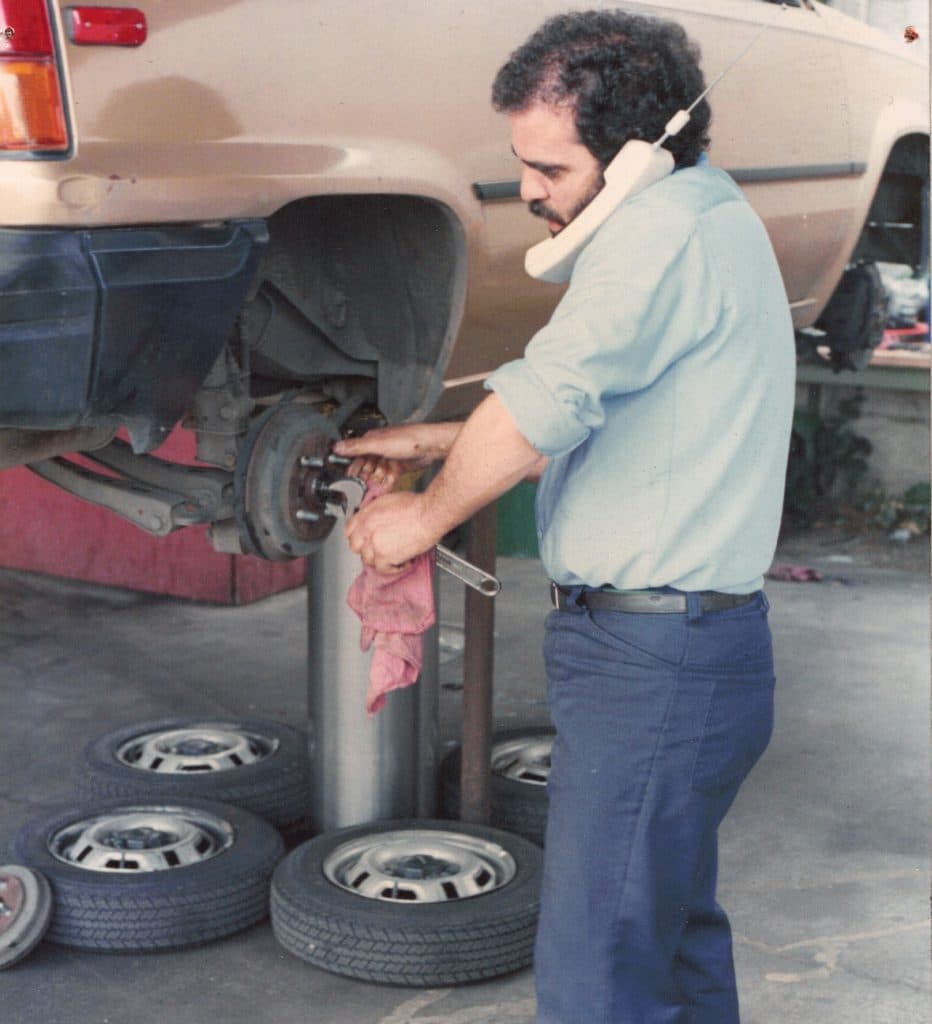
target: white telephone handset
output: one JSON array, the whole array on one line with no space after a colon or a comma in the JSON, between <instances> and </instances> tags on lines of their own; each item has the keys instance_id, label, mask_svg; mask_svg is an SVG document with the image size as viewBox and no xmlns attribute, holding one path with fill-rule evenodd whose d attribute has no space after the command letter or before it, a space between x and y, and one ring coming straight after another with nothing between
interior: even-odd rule
<instances>
[{"instance_id":1,"label":"white telephone handset","mask_svg":"<svg viewBox=\"0 0 932 1024\"><path fill-rule=\"evenodd\" d=\"M578 255L608 217L621 202L671 173L674 168L674 159L669 150L641 140L629 140L606 167L604 173L605 185L592 201L565 227L555 236L535 245L526 252L525 269L530 276L547 282L562 283L569 279Z\"/></svg>"},{"instance_id":2,"label":"white telephone handset","mask_svg":"<svg viewBox=\"0 0 932 1024\"><path fill-rule=\"evenodd\" d=\"M687 108L677 111L665 126L663 134L653 144L640 140L628 140L604 170L605 185L592 201L565 227L555 236L533 246L526 252L525 267L528 274L537 279L554 283L564 283L569 280L578 255L608 217L623 201L662 179L673 171L675 161L669 150L663 148L663 143L682 129L690 121L690 113L732 68L741 60L772 25L772 21L765 24L746 46L719 74Z\"/></svg>"}]
</instances>

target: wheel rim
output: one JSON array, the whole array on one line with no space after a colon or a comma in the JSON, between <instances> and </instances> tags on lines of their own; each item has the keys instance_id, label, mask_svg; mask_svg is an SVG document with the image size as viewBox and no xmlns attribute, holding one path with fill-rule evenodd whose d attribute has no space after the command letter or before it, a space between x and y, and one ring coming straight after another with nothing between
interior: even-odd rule
<instances>
[{"instance_id":1,"label":"wheel rim","mask_svg":"<svg viewBox=\"0 0 932 1024\"><path fill-rule=\"evenodd\" d=\"M56 859L73 866L95 872L142 873L186 867L209 860L230 847L234 841L234 830L228 822L201 809L170 807L141 807L122 809L71 822L52 835L48 842L48 850Z\"/></svg>"},{"instance_id":2,"label":"wheel rim","mask_svg":"<svg viewBox=\"0 0 932 1024\"><path fill-rule=\"evenodd\" d=\"M438 903L470 898L496 890L508 884L515 876L517 869L513 857L502 846L464 833L429 830L400 830L367 836L342 844L325 859L323 866L324 875L335 885L366 898L393 902L416 903Z\"/></svg>"},{"instance_id":3,"label":"wheel rim","mask_svg":"<svg viewBox=\"0 0 932 1024\"><path fill-rule=\"evenodd\" d=\"M491 758L493 774L498 776L533 785L545 786L549 779L553 736L521 737L501 742L493 745Z\"/></svg>"},{"instance_id":4,"label":"wheel rim","mask_svg":"<svg viewBox=\"0 0 932 1024\"><path fill-rule=\"evenodd\" d=\"M0 868L0 969L9 966L21 960L33 950L47 930L52 915L52 898L50 885L45 877L37 871L22 865L7 865Z\"/></svg>"},{"instance_id":5,"label":"wheel rim","mask_svg":"<svg viewBox=\"0 0 932 1024\"><path fill-rule=\"evenodd\" d=\"M225 723L198 723L188 727L154 731L133 738L121 745L116 753L117 759L127 766L144 771L168 774L199 774L232 770L260 762L275 753L279 745L278 739Z\"/></svg>"}]
</instances>

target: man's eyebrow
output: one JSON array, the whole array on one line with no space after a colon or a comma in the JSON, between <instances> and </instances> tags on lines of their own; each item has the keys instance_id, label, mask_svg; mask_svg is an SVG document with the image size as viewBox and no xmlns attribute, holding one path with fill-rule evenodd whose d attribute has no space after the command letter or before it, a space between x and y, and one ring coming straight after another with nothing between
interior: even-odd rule
<instances>
[{"instance_id":1,"label":"man's eyebrow","mask_svg":"<svg viewBox=\"0 0 932 1024\"><path fill-rule=\"evenodd\" d=\"M520 162L529 167L542 173L550 173L567 170L566 166L558 164L549 164L536 161L526 160L519 155L512 145L511 150L513 154Z\"/></svg>"}]
</instances>

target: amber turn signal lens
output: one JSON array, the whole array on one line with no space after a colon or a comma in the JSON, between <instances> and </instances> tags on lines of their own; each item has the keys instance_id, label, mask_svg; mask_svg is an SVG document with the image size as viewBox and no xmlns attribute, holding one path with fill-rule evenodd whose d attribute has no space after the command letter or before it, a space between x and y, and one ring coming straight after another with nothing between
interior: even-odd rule
<instances>
[{"instance_id":1,"label":"amber turn signal lens","mask_svg":"<svg viewBox=\"0 0 932 1024\"><path fill-rule=\"evenodd\" d=\"M56 67L52 59L0 60L0 150L31 151L62 151L68 149L68 137Z\"/></svg>"}]
</instances>

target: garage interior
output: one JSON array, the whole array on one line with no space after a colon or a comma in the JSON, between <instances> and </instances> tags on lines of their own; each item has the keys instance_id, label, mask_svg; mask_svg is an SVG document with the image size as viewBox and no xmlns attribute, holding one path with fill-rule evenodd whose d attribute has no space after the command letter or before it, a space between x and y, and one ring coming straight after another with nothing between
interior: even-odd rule
<instances>
[{"instance_id":1,"label":"garage interior","mask_svg":"<svg viewBox=\"0 0 932 1024\"><path fill-rule=\"evenodd\" d=\"M815 531L783 542L776 561L811 567L819 582L768 582L778 667L777 726L772 745L742 791L722 834L721 900L732 918L744 1020L749 1024L805 1020L898 1022L924 1019L929 998L928 927L928 556L923 541L899 550L897 559L879 558L859 538ZM85 745L125 724L184 715L265 719L304 729L307 723L306 649L307 601L305 588L287 590L237 608L6 570L1 573L4 713L0 720L0 838L5 846L26 821L73 803L76 768ZM119 1020L156 1024L181 1013L189 1020L327 1022L348 1024L530 1024L534 1011L530 970L467 985L412 988L362 982L317 969L283 949L266 920L223 939L189 948L136 954L92 952L46 941L2 974L3 1024L105 1024ZM497 562L503 590L495 602L495 730L547 724L540 642L548 601L546 581L537 559L504 557ZM463 693L463 587L450 577L440 583L439 754L452 749L461 736Z\"/></svg>"}]
</instances>

